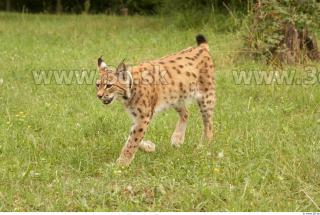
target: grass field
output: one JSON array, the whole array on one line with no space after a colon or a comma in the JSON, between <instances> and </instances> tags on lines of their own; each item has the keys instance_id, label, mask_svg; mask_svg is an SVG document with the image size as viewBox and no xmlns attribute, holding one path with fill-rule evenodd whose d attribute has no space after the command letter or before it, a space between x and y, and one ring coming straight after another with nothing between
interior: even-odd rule
<instances>
[{"instance_id":1,"label":"grass field","mask_svg":"<svg viewBox=\"0 0 320 215\"><path fill-rule=\"evenodd\" d=\"M271 68L240 56L234 52L242 45L236 33L216 32L209 27L203 29L179 30L160 18L96 16L68 16L12 14L0 13L0 211L195 211L320 211L320 94L319 83L312 85L235 85L232 70L267 70ZM103 55L108 64L117 64L125 57L130 64L163 56L195 44L194 37L200 32L207 36L216 67L217 89L217 104L215 114L215 137L212 143L198 147L202 128L202 121L196 104L189 105L190 117L185 144L179 149L171 148L170 138L179 117L171 110L159 114L154 118L146 137L157 144L156 153L148 154L139 151L129 169L117 168L114 164L127 137L131 123L130 119L119 102L105 107L96 97L95 83L84 85L71 84L67 85L36 85L31 71L40 70L96 70L96 58ZM297 66L297 74L303 76L302 66Z\"/></svg>"}]
</instances>

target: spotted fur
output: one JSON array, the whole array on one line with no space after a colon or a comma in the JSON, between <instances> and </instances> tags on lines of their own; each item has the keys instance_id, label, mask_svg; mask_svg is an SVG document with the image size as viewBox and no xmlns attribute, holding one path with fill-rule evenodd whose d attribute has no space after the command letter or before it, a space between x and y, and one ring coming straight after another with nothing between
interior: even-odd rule
<instances>
[{"instance_id":1,"label":"spotted fur","mask_svg":"<svg viewBox=\"0 0 320 215\"><path fill-rule=\"evenodd\" d=\"M151 61L129 68L122 62L114 72L110 70L100 57L97 63L100 71L100 76L97 82L97 96L105 104L109 104L116 98L120 98L133 119L134 125L117 161L118 165L129 165L133 158L138 148L150 152L155 150L155 146L152 142L144 140L144 135L151 120L155 113L164 109L171 107L175 109L180 117L175 129L171 137L171 142L173 146L180 146L184 141L188 117L188 112L185 105L187 100L191 99L195 99L199 105L203 120L204 128L203 137L211 140L213 136L213 112L215 104L215 89L214 66L209 51L208 43L203 35L198 35L196 38L198 46L188 48L177 53Z\"/></svg>"}]
</instances>

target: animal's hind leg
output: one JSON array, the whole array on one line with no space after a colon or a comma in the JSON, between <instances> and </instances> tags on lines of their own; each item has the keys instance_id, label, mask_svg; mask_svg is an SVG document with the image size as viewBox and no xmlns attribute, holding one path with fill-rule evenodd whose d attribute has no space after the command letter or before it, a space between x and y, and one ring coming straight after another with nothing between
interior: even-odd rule
<instances>
[{"instance_id":1,"label":"animal's hind leg","mask_svg":"<svg viewBox=\"0 0 320 215\"><path fill-rule=\"evenodd\" d=\"M202 139L206 138L207 140L211 140L213 137L213 113L215 104L215 100L214 91L206 91L208 92L203 92L201 98L198 99L198 105L199 105L202 116L204 126L203 131Z\"/></svg>"},{"instance_id":2,"label":"animal's hind leg","mask_svg":"<svg viewBox=\"0 0 320 215\"><path fill-rule=\"evenodd\" d=\"M185 106L180 106L182 107L176 107L175 109L178 113L180 118L177 124L176 125L175 131L173 133L171 137L171 144L174 146L178 147L182 144L183 144L185 136L185 132L187 125L188 114L187 110Z\"/></svg>"}]
</instances>

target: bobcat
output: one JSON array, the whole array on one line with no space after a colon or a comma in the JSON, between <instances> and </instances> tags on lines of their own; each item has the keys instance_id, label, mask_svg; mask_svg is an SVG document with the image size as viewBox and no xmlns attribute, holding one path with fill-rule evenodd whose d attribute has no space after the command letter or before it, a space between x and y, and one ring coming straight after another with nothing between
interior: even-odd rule
<instances>
[{"instance_id":1,"label":"bobcat","mask_svg":"<svg viewBox=\"0 0 320 215\"><path fill-rule=\"evenodd\" d=\"M214 68L207 41L203 35L196 36L197 46L188 48L176 53L129 68L124 62L120 63L115 71L110 70L100 56L98 60L98 68L100 72L99 78L96 83L97 87L97 97L105 104L109 104L117 98L121 100L132 117L134 121L130 134L116 163L121 166L127 166L131 163L138 148L150 152L155 150L155 145L150 141L143 140L144 135L151 120L155 113L166 108L172 107L176 110L180 117L175 129L171 137L171 144L178 147L184 142L186 126L187 126L188 113L185 104L186 100L191 99L195 99L199 105L203 120L204 127L203 136L205 138L211 140L213 136L213 112L215 104L215 87Z\"/></svg>"}]
</instances>

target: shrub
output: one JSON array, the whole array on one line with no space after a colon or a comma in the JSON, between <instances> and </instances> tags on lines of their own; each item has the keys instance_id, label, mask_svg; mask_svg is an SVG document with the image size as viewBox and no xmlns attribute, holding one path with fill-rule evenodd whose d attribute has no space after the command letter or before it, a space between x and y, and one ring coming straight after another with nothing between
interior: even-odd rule
<instances>
[{"instance_id":1,"label":"shrub","mask_svg":"<svg viewBox=\"0 0 320 215\"><path fill-rule=\"evenodd\" d=\"M320 59L320 55L317 49L317 43L314 32L320 25L320 3L315 0L262 0L257 2L244 23L245 28L244 32L245 46L250 53L256 57L265 57L269 60L276 62L297 63L301 62L307 57L313 60Z\"/></svg>"}]
</instances>

